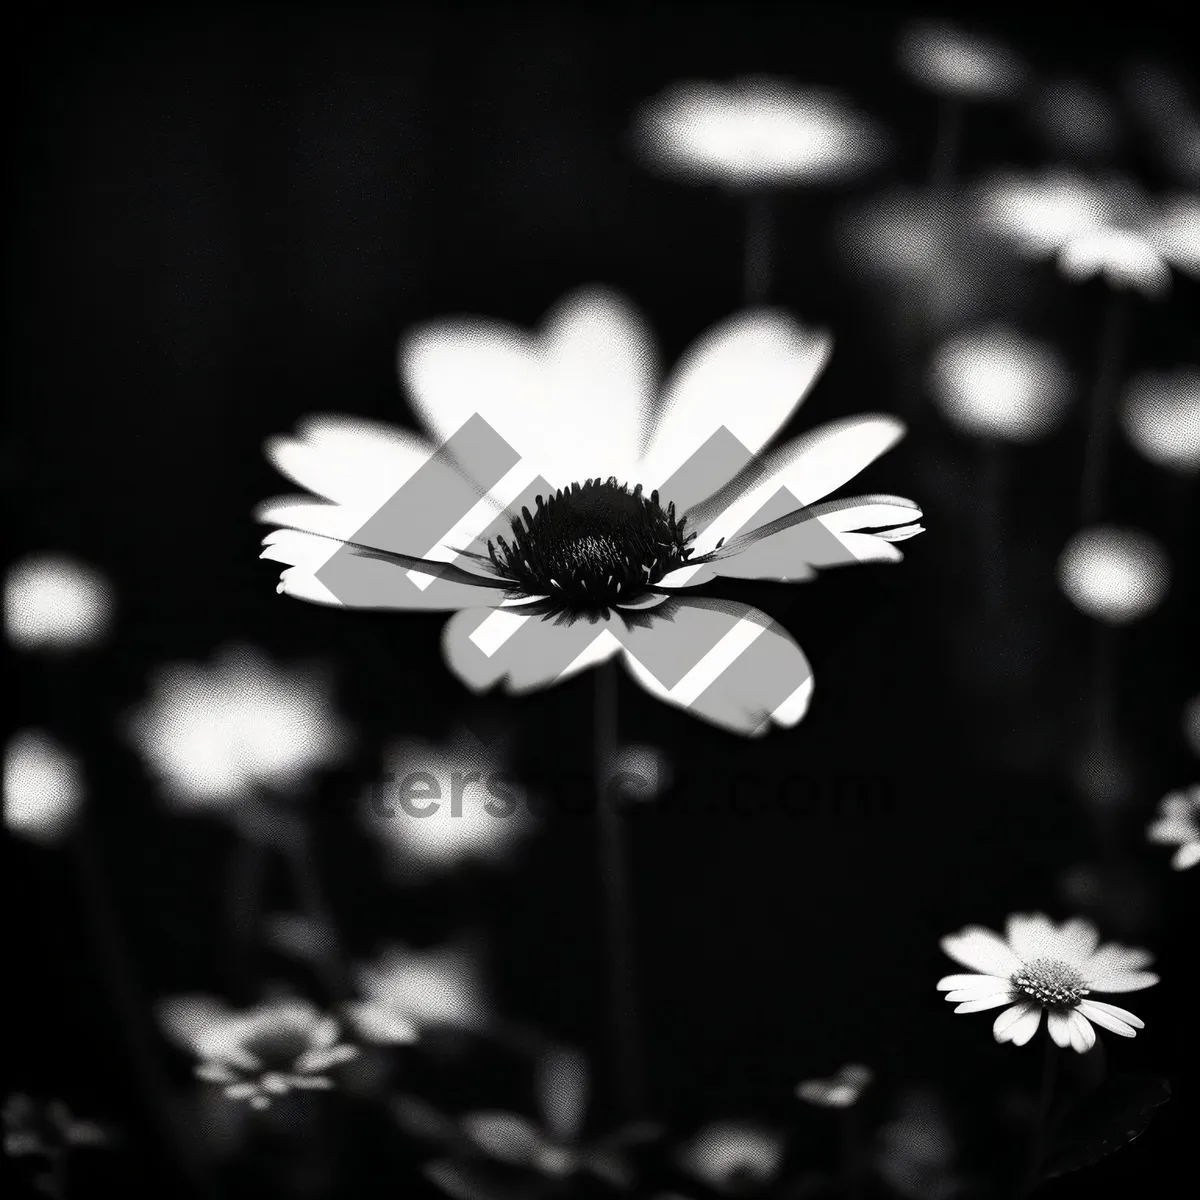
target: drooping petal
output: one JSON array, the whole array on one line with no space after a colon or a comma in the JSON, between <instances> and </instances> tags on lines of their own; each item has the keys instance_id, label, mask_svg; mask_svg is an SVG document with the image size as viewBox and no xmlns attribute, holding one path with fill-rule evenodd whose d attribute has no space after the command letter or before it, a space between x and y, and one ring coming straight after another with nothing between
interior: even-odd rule
<instances>
[{"instance_id":1,"label":"drooping petal","mask_svg":"<svg viewBox=\"0 0 1200 1200\"><path fill-rule=\"evenodd\" d=\"M998 1043L1008 1040L1009 1031L1021 1017L1030 1012L1034 1008L1029 1003L1017 1003L1006 1009L996 1017L993 1026L993 1034Z\"/></svg>"},{"instance_id":2,"label":"drooping petal","mask_svg":"<svg viewBox=\"0 0 1200 1200\"><path fill-rule=\"evenodd\" d=\"M1006 986L1010 983L1006 977L993 975L977 974L953 974L944 977L938 981L936 986L938 990L944 990L948 991L972 987L983 988L991 988L991 985Z\"/></svg>"},{"instance_id":3,"label":"drooping petal","mask_svg":"<svg viewBox=\"0 0 1200 1200\"><path fill-rule=\"evenodd\" d=\"M1144 1028L1144 1023L1134 1017L1135 1024L1124 1019L1119 1014L1124 1014L1129 1017L1133 1016L1122 1009L1096 1001L1084 999L1078 1006L1078 1011L1092 1022L1122 1036L1131 1037L1135 1036L1135 1029Z\"/></svg>"},{"instance_id":4,"label":"drooping petal","mask_svg":"<svg viewBox=\"0 0 1200 1200\"><path fill-rule=\"evenodd\" d=\"M650 614L646 624L633 626L620 635L626 668L642 687L656 697L724 729L745 736L763 736L774 724L790 728L804 716L811 698L813 683L811 668L801 649L778 622L742 602L688 596L674 597Z\"/></svg>"},{"instance_id":5,"label":"drooping petal","mask_svg":"<svg viewBox=\"0 0 1200 1200\"><path fill-rule=\"evenodd\" d=\"M1055 1010L1050 1010L1047 1016L1047 1028L1050 1036L1059 1048L1069 1048L1072 1039L1070 1019L1068 1013Z\"/></svg>"},{"instance_id":6,"label":"drooping petal","mask_svg":"<svg viewBox=\"0 0 1200 1200\"><path fill-rule=\"evenodd\" d=\"M984 973L1010 977L1021 965L1021 960L997 934L981 926L969 926L956 933L942 938L940 942L941 949L951 958L965 966Z\"/></svg>"},{"instance_id":7,"label":"drooping petal","mask_svg":"<svg viewBox=\"0 0 1200 1200\"><path fill-rule=\"evenodd\" d=\"M1025 1045L1036 1033L1040 1024L1042 1013L1041 1008L1031 1008L1007 1029L1007 1040L1018 1046Z\"/></svg>"},{"instance_id":8,"label":"drooping petal","mask_svg":"<svg viewBox=\"0 0 1200 1200\"><path fill-rule=\"evenodd\" d=\"M759 309L737 313L698 339L680 360L665 386L638 473L648 492L656 488L682 512L726 484L780 430L817 380L832 351L832 339L826 331L807 328L780 310Z\"/></svg>"},{"instance_id":9,"label":"drooping petal","mask_svg":"<svg viewBox=\"0 0 1200 1200\"><path fill-rule=\"evenodd\" d=\"M762 526L786 513L813 504L847 482L901 439L905 427L897 418L882 414L869 414L832 421L787 442L748 465L725 486L687 511L688 527L697 531L693 552L701 555L715 548L717 542Z\"/></svg>"},{"instance_id":10,"label":"drooping petal","mask_svg":"<svg viewBox=\"0 0 1200 1200\"><path fill-rule=\"evenodd\" d=\"M954 1010L955 1013L968 1013L989 1010L1009 1003L1011 999L1011 990L1006 990L977 999L971 999L957 1004ZM951 995L948 999L953 999Z\"/></svg>"},{"instance_id":11,"label":"drooping petal","mask_svg":"<svg viewBox=\"0 0 1200 1200\"><path fill-rule=\"evenodd\" d=\"M1070 1042L1073 1049L1079 1053L1086 1053L1094 1046L1096 1039L1095 1030L1085 1016L1077 1009L1072 1009L1068 1015L1070 1026Z\"/></svg>"},{"instance_id":12,"label":"drooping petal","mask_svg":"<svg viewBox=\"0 0 1200 1200\"><path fill-rule=\"evenodd\" d=\"M443 655L451 670L472 690L483 693L501 682L509 694L520 694L562 683L580 671L608 660L622 648L613 633L621 628L619 617L572 621L565 617L527 615L511 608L475 609L458 612L445 625L442 636Z\"/></svg>"},{"instance_id":13,"label":"drooping petal","mask_svg":"<svg viewBox=\"0 0 1200 1200\"><path fill-rule=\"evenodd\" d=\"M573 291L548 313L539 328L531 333L501 322L474 317L437 321L411 331L400 344L399 369L419 419L441 445L471 418L478 416L555 488L589 477L632 474L639 436L646 420L657 372L653 341L641 318L628 302L610 289L593 286Z\"/></svg>"},{"instance_id":14,"label":"drooping petal","mask_svg":"<svg viewBox=\"0 0 1200 1200\"><path fill-rule=\"evenodd\" d=\"M442 611L498 605L506 598L506 584L449 564L434 563L389 551L377 551L290 529L279 529L266 536L262 558L291 565L282 573L278 591L312 602L350 607Z\"/></svg>"}]
</instances>

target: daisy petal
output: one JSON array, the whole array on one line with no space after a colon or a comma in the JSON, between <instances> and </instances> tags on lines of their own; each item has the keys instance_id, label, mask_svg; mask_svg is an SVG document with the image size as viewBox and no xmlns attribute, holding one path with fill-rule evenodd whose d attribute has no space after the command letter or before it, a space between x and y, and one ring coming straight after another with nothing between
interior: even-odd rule
<instances>
[{"instance_id":1,"label":"daisy petal","mask_svg":"<svg viewBox=\"0 0 1200 1200\"><path fill-rule=\"evenodd\" d=\"M475 608L457 613L446 623L442 635L443 655L450 669L472 690L483 693L502 682L507 693L517 695L563 682L582 670L605 661L620 651L621 644L614 635L622 629L621 618L613 615L593 621L528 615L512 609L494 608L490 610Z\"/></svg>"},{"instance_id":2,"label":"daisy petal","mask_svg":"<svg viewBox=\"0 0 1200 1200\"><path fill-rule=\"evenodd\" d=\"M724 729L745 736L762 736L774 725L789 727L799 722L807 710L813 687L811 667L799 646L779 623L745 603L712 598L672 597L667 603L645 615L646 624L633 624L619 636L625 650L624 665L636 681L652 695Z\"/></svg>"},{"instance_id":3,"label":"daisy petal","mask_svg":"<svg viewBox=\"0 0 1200 1200\"><path fill-rule=\"evenodd\" d=\"M1014 952L1025 962L1041 957L1060 957L1060 940L1054 927L1044 913L1029 914L1011 914L1006 923L1007 941Z\"/></svg>"},{"instance_id":4,"label":"daisy petal","mask_svg":"<svg viewBox=\"0 0 1200 1200\"><path fill-rule=\"evenodd\" d=\"M1080 1003L1078 1011L1092 1022L1114 1033L1127 1037L1135 1037L1135 1030L1127 1024L1101 1009L1097 1007L1096 1003L1085 1000Z\"/></svg>"},{"instance_id":5,"label":"daisy petal","mask_svg":"<svg viewBox=\"0 0 1200 1200\"><path fill-rule=\"evenodd\" d=\"M657 488L682 511L727 483L784 425L815 382L829 358L833 340L826 331L805 328L783 311L760 309L737 313L699 339L683 356L665 385L652 433L645 447L638 475L648 491ZM722 429L729 438L713 438Z\"/></svg>"},{"instance_id":6,"label":"daisy petal","mask_svg":"<svg viewBox=\"0 0 1200 1200\"><path fill-rule=\"evenodd\" d=\"M709 552L721 538L729 539L774 520L785 513L811 505L848 481L900 440L905 428L897 418L881 414L869 414L832 421L786 443L748 465L731 482L687 512L689 527L699 531L692 548L697 555ZM786 494L776 498L783 488Z\"/></svg>"},{"instance_id":7,"label":"daisy petal","mask_svg":"<svg viewBox=\"0 0 1200 1200\"><path fill-rule=\"evenodd\" d=\"M1009 982L1006 977L992 975L974 974L954 974L946 976L939 980L936 986L938 990L952 990L970 988L997 990L1001 987L1007 986Z\"/></svg>"},{"instance_id":8,"label":"daisy petal","mask_svg":"<svg viewBox=\"0 0 1200 1200\"><path fill-rule=\"evenodd\" d=\"M1088 977L1091 990L1109 993L1121 993L1137 991L1156 985L1161 979L1154 972L1114 970L1098 974L1091 970Z\"/></svg>"},{"instance_id":9,"label":"daisy petal","mask_svg":"<svg viewBox=\"0 0 1200 1200\"><path fill-rule=\"evenodd\" d=\"M964 966L986 973L1009 977L1021 966L1021 960L997 934L980 926L969 926L955 934L949 935L941 939L940 945L944 953Z\"/></svg>"},{"instance_id":10,"label":"daisy petal","mask_svg":"<svg viewBox=\"0 0 1200 1200\"><path fill-rule=\"evenodd\" d=\"M1080 1006L1090 1018L1097 1019L1093 1010L1097 1010L1105 1015L1120 1021L1135 1029L1144 1029L1144 1022L1134 1014L1118 1006L1095 1000L1087 999L1082 1001Z\"/></svg>"},{"instance_id":11,"label":"daisy petal","mask_svg":"<svg viewBox=\"0 0 1200 1200\"><path fill-rule=\"evenodd\" d=\"M1006 990L982 998L969 1000L957 1004L954 1010L955 1013L968 1013L989 1010L1009 1003L1011 999L1011 990ZM947 995L947 1000L955 1000L956 994Z\"/></svg>"},{"instance_id":12,"label":"daisy petal","mask_svg":"<svg viewBox=\"0 0 1200 1200\"><path fill-rule=\"evenodd\" d=\"M1092 922L1083 918L1073 918L1064 923L1058 931L1059 944L1066 958L1070 961L1081 964L1087 962L1096 950L1099 938L1098 931Z\"/></svg>"},{"instance_id":13,"label":"daisy petal","mask_svg":"<svg viewBox=\"0 0 1200 1200\"><path fill-rule=\"evenodd\" d=\"M1116 970L1133 971L1139 970L1150 965L1154 959L1153 954L1145 949L1125 946L1118 943L1109 943L1100 947L1085 964L1087 974L1100 975Z\"/></svg>"},{"instance_id":14,"label":"daisy petal","mask_svg":"<svg viewBox=\"0 0 1200 1200\"><path fill-rule=\"evenodd\" d=\"M290 529L279 529L266 536L261 558L288 564L291 569L282 573L279 591L313 602L376 609L386 608L434 611L452 611L465 608L499 605L505 597L504 586L450 564L432 563L410 556L347 545L336 540Z\"/></svg>"},{"instance_id":15,"label":"daisy petal","mask_svg":"<svg viewBox=\"0 0 1200 1200\"><path fill-rule=\"evenodd\" d=\"M1096 1040L1095 1030L1087 1019L1077 1008L1068 1013L1070 1025L1070 1042L1073 1049L1079 1053L1085 1053L1092 1049Z\"/></svg>"},{"instance_id":16,"label":"daisy petal","mask_svg":"<svg viewBox=\"0 0 1200 1200\"><path fill-rule=\"evenodd\" d=\"M513 1113L490 1112L467 1113L462 1119L463 1129L472 1142L486 1153L500 1161L514 1165L528 1165L544 1145L542 1135L529 1120Z\"/></svg>"},{"instance_id":17,"label":"daisy petal","mask_svg":"<svg viewBox=\"0 0 1200 1200\"><path fill-rule=\"evenodd\" d=\"M1067 1013L1051 1010L1047 1016L1047 1028L1050 1036L1059 1048L1068 1048L1071 1043L1071 1022Z\"/></svg>"},{"instance_id":18,"label":"daisy petal","mask_svg":"<svg viewBox=\"0 0 1200 1200\"><path fill-rule=\"evenodd\" d=\"M1010 996L1012 991L1011 985L1006 981L999 981L995 983L989 983L983 987L967 987L954 990L945 993L944 997L947 1001L957 1003L984 999L999 995Z\"/></svg>"},{"instance_id":19,"label":"daisy petal","mask_svg":"<svg viewBox=\"0 0 1200 1200\"><path fill-rule=\"evenodd\" d=\"M1180 847L1173 856L1171 862L1172 869L1180 871L1189 869L1200 862L1200 841L1195 841Z\"/></svg>"},{"instance_id":20,"label":"daisy petal","mask_svg":"<svg viewBox=\"0 0 1200 1200\"><path fill-rule=\"evenodd\" d=\"M1042 1012L1041 1008L1033 1008L1021 1016L1007 1031L1008 1040L1018 1046L1024 1045L1030 1041L1039 1028Z\"/></svg>"},{"instance_id":21,"label":"daisy petal","mask_svg":"<svg viewBox=\"0 0 1200 1200\"><path fill-rule=\"evenodd\" d=\"M1032 1005L1022 1002L1013 1005L999 1014L993 1024L993 1035L998 1042L1008 1041L1009 1033L1016 1022L1031 1011L1037 1011Z\"/></svg>"}]
</instances>

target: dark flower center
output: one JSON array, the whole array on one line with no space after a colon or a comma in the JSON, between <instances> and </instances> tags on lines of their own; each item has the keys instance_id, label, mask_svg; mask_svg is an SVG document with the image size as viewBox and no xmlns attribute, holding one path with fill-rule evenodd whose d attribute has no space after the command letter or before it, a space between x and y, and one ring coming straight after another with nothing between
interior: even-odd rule
<instances>
[{"instance_id":1,"label":"dark flower center","mask_svg":"<svg viewBox=\"0 0 1200 1200\"><path fill-rule=\"evenodd\" d=\"M1049 1007L1073 1008L1088 991L1084 977L1071 965L1055 959L1039 958L1024 964L1011 978L1015 999L1030 997Z\"/></svg>"},{"instance_id":2,"label":"dark flower center","mask_svg":"<svg viewBox=\"0 0 1200 1200\"><path fill-rule=\"evenodd\" d=\"M634 601L688 559L694 534L684 535L685 518L677 520L673 502L663 512L657 490L647 499L640 484L631 491L611 477L575 483L544 500L539 494L534 515L526 506L512 524L513 543L497 536L498 551L490 540L487 547L494 567L528 594L549 596L562 611L595 612Z\"/></svg>"},{"instance_id":3,"label":"dark flower center","mask_svg":"<svg viewBox=\"0 0 1200 1200\"><path fill-rule=\"evenodd\" d=\"M262 1063L265 1070L287 1071L293 1068L296 1062L310 1047L310 1027L281 1024L253 1031L245 1039L244 1048Z\"/></svg>"}]
</instances>

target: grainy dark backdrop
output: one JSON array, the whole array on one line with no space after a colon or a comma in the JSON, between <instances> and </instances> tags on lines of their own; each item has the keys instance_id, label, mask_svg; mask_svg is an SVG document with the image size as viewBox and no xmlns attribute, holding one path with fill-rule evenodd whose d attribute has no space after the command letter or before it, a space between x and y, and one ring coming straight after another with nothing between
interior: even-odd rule
<instances>
[{"instance_id":1,"label":"grainy dark backdrop","mask_svg":"<svg viewBox=\"0 0 1200 1200\"><path fill-rule=\"evenodd\" d=\"M338 803L376 770L376 747L401 731L441 737L472 701L439 661L436 616L337 613L277 597L275 565L259 562L253 503L281 490L260 443L312 410L409 421L393 369L396 339L411 322L468 310L531 324L570 287L599 280L628 291L658 330L665 363L739 302L741 214L717 189L683 187L648 175L623 141L633 106L673 79L766 71L844 89L891 132L898 150L887 171L852 187L795 190L781 200L774 299L836 333L835 356L794 427L862 410L905 411L911 435L851 486L917 497L928 527L902 565L833 572L812 586L750 593L796 635L816 669L816 703L798 729L743 743L664 708L622 680L621 735L663 745L704 815L639 817L630 824L653 1107L678 1130L713 1116L755 1113L795 1130L800 1162L832 1163L821 1113L800 1110L793 1085L853 1059L872 1064L886 1088L931 1081L964 1113L1036 1078L1038 1055L992 1044L987 1017L953 1017L932 988L947 966L936 939L961 925L1036 907L1069 916L1060 877L1096 852L1068 772L1087 686L1087 624L1055 590L1053 561L1073 526L1081 437L1078 419L1009 461L1009 607L985 622L975 592L972 447L899 389L905 370L889 325L832 251L832 222L851 197L927 174L935 107L892 64L899 13L846 7L705 5L620 8L411 5L359 9L105 11L45 13L9 51L19 83L10 141L6 476L15 489L12 550L64 549L104 567L120 591L119 627L112 646L65 671L24 660L8 676L24 722L69 730L90 763L93 822L144 997L219 987L222 829L166 816L112 721L144 694L146 671L164 659L201 659L228 639L252 640L284 660L315 655L334 662L341 706L363 733L360 758L322 784L322 862L350 947L365 954L380 936L431 943L469 923L488 932L501 1008L589 1048L603 1077L607 1055L591 821L562 811L513 869L406 892L387 887ZM1055 1186L1058 1196L1155 1191L1193 1159L1184 1112L1196 1101L1186 976L1194 951L1195 879L1173 875L1139 834L1157 798L1196 774L1179 732L1179 708L1200 686L1187 639L1198 598L1182 492L1118 441L1107 514L1140 524L1167 543L1177 572L1166 604L1121 637L1118 696L1138 785L1124 818L1132 865L1127 894L1108 889L1098 915L1105 932L1156 948L1164 984L1130 999L1148 1028L1109 1056L1171 1077L1176 1095L1150 1132L1107 1164ZM123 1123L132 1152L97 1169L132 1190L169 1179L103 982L69 858L13 847L8 958L13 1082ZM1183 30L1142 5L1111 25L1094 10L989 14L986 23L1046 72L1083 72L1104 86L1137 54L1185 66ZM590 676L503 709L518 725L521 766L548 781L586 761L591 682ZM999 298L995 311L1060 344L1086 383L1093 364L1098 288L1070 292L1046 269ZM831 795L847 774L879 781L890 805L866 817L849 802L807 818L737 812L712 782L742 773L770 788L797 774ZM1195 359L1196 284L1182 280L1171 306L1137 306L1131 355L1141 366ZM1047 159L1020 113L997 105L972 112L962 170ZM521 1084L509 1066L419 1082L449 1106L522 1106ZM382 1195L422 1184L367 1148L345 1156L334 1195ZM1158 169L1131 135L1121 161L1156 186Z\"/></svg>"}]
</instances>

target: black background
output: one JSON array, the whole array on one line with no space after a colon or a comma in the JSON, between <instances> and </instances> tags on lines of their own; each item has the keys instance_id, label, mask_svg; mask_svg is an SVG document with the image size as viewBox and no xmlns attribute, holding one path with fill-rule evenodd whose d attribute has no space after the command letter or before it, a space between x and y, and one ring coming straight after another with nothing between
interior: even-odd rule
<instances>
[{"instance_id":1,"label":"black background","mask_svg":"<svg viewBox=\"0 0 1200 1200\"><path fill-rule=\"evenodd\" d=\"M406 892L387 885L340 803L378 770L378 747L401 732L441 738L465 715L498 713L517 728L520 769L547 782L587 768L592 676L516 703L473 700L439 661L440 616L334 612L276 596L277 565L259 562L252 505L284 487L260 453L262 440L315 410L410 422L394 373L395 342L414 321L473 311L529 325L572 286L598 280L622 288L649 314L666 363L740 302L740 208L720 191L653 178L625 144L632 108L674 79L767 71L844 89L891 132L897 149L887 170L852 187L799 189L781 196L773 299L837 335L833 360L790 431L861 410L903 411L911 435L850 487L914 496L929 532L907 546L906 564L831 573L814 585L743 592L787 624L814 664L817 699L801 726L751 743L709 729L621 682L621 737L666 748L697 812L630 821L652 1107L679 1134L716 1115L758 1114L792 1131L797 1168L833 1166L828 1123L793 1099L794 1083L859 1059L879 1072L879 1117L897 1087L933 1082L986 1156L990 1115L1009 1088L1035 1085L1039 1054L992 1043L988 1016L953 1017L932 986L949 967L937 938L969 922L999 927L1010 910L1070 915L1061 875L1096 856L1085 806L1069 778L1086 699L1089 625L1056 591L1053 561L1074 527L1082 411L1044 442L1009 452L1006 518L1011 585L1000 617L979 613L971 445L900 388L907 363L882 310L845 273L830 233L843 204L892 180L920 185L928 170L936 106L893 66L898 11L803 6L495 6L47 12L14 42L6 373L12 408L2 464L17 499L11 550L63 549L104 567L119 589L118 629L107 649L58 666L23 659L8 674L24 725L46 725L81 747L92 783L91 823L144 1000L183 990L221 991L219 901L228 836L218 823L168 817L113 722L144 695L147 670L164 659L202 659L227 640L250 640L284 660L316 657L334 663L340 706L362 732L359 758L323 779L316 805L324 872L351 951L365 957L381 938L433 943L467 926L487 932L500 1008L590 1051L599 1066L598 1126L611 1115L592 820L560 810L515 866ZM1105 934L1154 947L1164 983L1129 1000L1148 1026L1135 1040L1105 1039L1111 1063L1169 1075L1176 1096L1143 1138L1106 1164L1047 1188L1061 1196L1160 1189L1194 1158L1188 1138L1195 885L1140 835L1159 796L1195 778L1178 713L1200 686L1187 639L1198 587L1185 505L1196 499L1116 440L1106 515L1147 528L1169 547L1176 575L1163 608L1119 636L1117 696L1136 783L1122 818L1129 854L1096 915ZM11 846L9 921L14 1084L124 1126L128 1152L95 1168L126 1188L175 1186L110 997L69 854ZM1088 10L989 11L984 22L1047 73L1079 72L1108 88L1129 59L1146 54L1186 69L1183 29L1141 4L1117 25ZM1098 285L1069 290L1045 267L997 298L994 312L1058 343L1086 384L1102 297ZM798 774L829 796L848 775L883 782L886 813L837 804L814 816L739 812L711 777L753 776L767 790ZM347 1121L335 1195L367 1196L424 1186L365 1116ZM1180 279L1170 304L1135 303L1130 359L1143 366L1195 359L1196 283ZM488 1059L444 1077L417 1064L409 1081L448 1107L529 1107L521 1068ZM971 110L961 170L1048 159L1021 112L1000 104ZM1153 187L1167 182L1134 131L1118 158ZM187 1091L187 1062L170 1057L172 1086Z\"/></svg>"}]
</instances>

